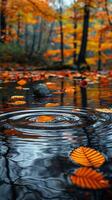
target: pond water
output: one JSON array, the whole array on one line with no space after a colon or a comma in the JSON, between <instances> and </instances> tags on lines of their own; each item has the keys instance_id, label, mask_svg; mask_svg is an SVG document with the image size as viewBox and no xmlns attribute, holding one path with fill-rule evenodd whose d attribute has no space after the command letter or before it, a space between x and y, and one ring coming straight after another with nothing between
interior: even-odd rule
<instances>
[{"instance_id":1,"label":"pond water","mask_svg":"<svg viewBox=\"0 0 112 200\"><path fill-rule=\"evenodd\" d=\"M58 78L50 77L46 82L50 89L52 89L52 95L45 98L36 98L33 94L29 84L20 89L15 82L8 83L1 83L0 118L0 199L3 200L71 200L108 200L112 199L112 129L112 113L101 112L101 108L106 108L106 112L112 105L111 81L109 84L102 87L99 83L89 83L86 90L87 98L85 103L77 80L77 85L74 85L74 80L70 80L67 78L63 80ZM104 183L106 179L109 182L108 187L103 188L102 184L99 190L99 184L101 184L97 178L91 182L92 176L88 181L89 178L79 181L79 184L74 184L71 179L71 174L82 166L72 160L70 155L73 150L83 146L97 150L104 156L105 160L104 164L96 169L93 166L92 169L98 173L102 173L103 177L101 181ZM20 101L21 97L17 103L10 98L15 95L19 95L24 96L24 106ZM91 186L90 188L86 187L87 183ZM93 188L95 184L95 190Z\"/></svg>"},{"instance_id":2,"label":"pond water","mask_svg":"<svg viewBox=\"0 0 112 200\"><path fill-rule=\"evenodd\" d=\"M23 96L25 101L26 101L24 105L28 107L42 106L46 107L57 106L73 106L80 107L99 108L111 108L112 106L112 78L104 77L100 78L96 76L92 77L92 76L87 80L88 84L85 90L86 90L86 101L85 99L84 101L85 97L81 91L79 82L81 81L80 77L74 77L72 74L72 77L64 77L58 74L56 77L55 73L52 74L48 74L48 76L41 80L41 81L45 83L51 92L51 95L44 98L39 98L34 95L32 89L32 82L27 80L26 84L21 87L14 78L17 75L13 74L15 75L9 78L13 80L11 81L7 78L3 83L1 80L0 89L0 108L4 110L6 108L11 108L23 106L23 104L17 104L13 102L11 102L11 96ZM35 72L31 77L35 78L35 73L37 73L37 81L34 81L33 84L37 84L39 76L39 73ZM24 79L24 74L20 75L20 79Z\"/></svg>"}]
</instances>

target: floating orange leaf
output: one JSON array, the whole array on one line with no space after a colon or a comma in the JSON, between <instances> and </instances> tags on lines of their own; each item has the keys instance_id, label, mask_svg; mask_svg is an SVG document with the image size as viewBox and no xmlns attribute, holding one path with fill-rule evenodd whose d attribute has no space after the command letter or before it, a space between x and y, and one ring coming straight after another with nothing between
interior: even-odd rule
<instances>
[{"instance_id":1,"label":"floating orange leaf","mask_svg":"<svg viewBox=\"0 0 112 200\"><path fill-rule=\"evenodd\" d=\"M70 174L70 179L72 183L83 188L92 189L100 189L109 187L109 184L108 180L106 180L102 174L90 168L84 167L77 169L71 176Z\"/></svg>"},{"instance_id":2,"label":"floating orange leaf","mask_svg":"<svg viewBox=\"0 0 112 200\"><path fill-rule=\"evenodd\" d=\"M22 86L26 84L27 83L26 80L22 79L21 80L17 82L20 86Z\"/></svg>"},{"instance_id":3,"label":"floating orange leaf","mask_svg":"<svg viewBox=\"0 0 112 200\"><path fill-rule=\"evenodd\" d=\"M59 106L59 103L48 103L44 106L47 107L54 107Z\"/></svg>"},{"instance_id":4,"label":"floating orange leaf","mask_svg":"<svg viewBox=\"0 0 112 200\"><path fill-rule=\"evenodd\" d=\"M109 108L102 108L100 109L101 108L95 110L99 112L112 113L112 109L111 108L107 109Z\"/></svg>"},{"instance_id":5,"label":"floating orange leaf","mask_svg":"<svg viewBox=\"0 0 112 200\"><path fill-rule=\"evenodd\" d=\"M91 166L96 168L101 166L105 161L105 157L99 152L95 150L88 147L84 147L82 146L78 148L73 150L70 154L70 158L77 163L81 164L81 165L90 167Z\"/></svg>"},{"instance_id":6,"label":"floating orange leaf","mask_svg":"<svg viewBox=\"0 0 112 200\"><path fill-rule=\"evenodd\" d=\"M11 96L11 100L24 100L25 97L23 96Z\"/></svg>"},{"instance_id":7,"label":"floating orange leaf","mask_svg":"<svg viewBox=\"0 0 112 200\"><path fill-rule=\"evenodd\" d=\"M8 104L17 105L22 105L26 104L26 101L20 100L21 101L17 100L19 101L12 102Z\"/></svg>"},{"instance_id":8,"label":"floating orange leaf","mask_svg":"<svg viewBox=\"0 0 112 200\"><path fill-rule=\"evenodd\" d=\"M56 117L52 116L44 115L46 116L41 116L37 117L36 122L42 123L49 122L53 121L55 118Z\"/></svg>"}]
</instances>

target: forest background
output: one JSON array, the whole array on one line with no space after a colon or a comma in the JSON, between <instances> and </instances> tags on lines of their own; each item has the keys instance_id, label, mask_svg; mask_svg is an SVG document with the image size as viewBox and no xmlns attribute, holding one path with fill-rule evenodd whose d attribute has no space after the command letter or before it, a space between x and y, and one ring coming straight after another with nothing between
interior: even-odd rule
<instances>
[{"instance_id":1,"label":"forest background","mask_svg":"<svg viewBox=\"0 0 112 200\"><path fill-rule=\"evenodd\" d=\"M18 70L23 68L27 70L37 69L61 69L65 68L69 69L80 70L86 69L91 70L95 70L112 69L112 0L72 0L69 4L64 0L0 0L0 65L1 69L9 70L13 69Z\"/></svg>"}]
</instances>

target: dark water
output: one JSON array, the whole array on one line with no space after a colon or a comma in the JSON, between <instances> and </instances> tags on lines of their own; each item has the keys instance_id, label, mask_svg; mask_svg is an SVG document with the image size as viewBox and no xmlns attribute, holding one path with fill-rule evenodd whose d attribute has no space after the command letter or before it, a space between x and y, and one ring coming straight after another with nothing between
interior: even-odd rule
<instances>
[{"instance_id":1,"label":"dark water","mask_svg":"<svg viewBox=\"0 0 112 200\"><path fill-rule=\"evenodd\" d=\"M81 109L76 109L73 107L59 107L55 108L43 108L27 109L5 113L1 114L0 119L0 144L1 148L0 171L0 196L1 200L45 200L49 199L54 200L60 200L67 199L65 200L89 199L94 200L99 199L112 199L112 187L111 189L112 171L112 115L110 114L96 112L89 109L85 110ZM87 146L96 149L105 155L106 161L101 170L105 175L105 176L110 182L110 188L98 190L90 190L75 186L71 182L69 176L74 169L78 168L77 164L73 163L69 156L70 152L75 148L79 147L82 146ZM45 118L44 122L38 119L43 117Z\"/></svg>"},{"instance_id":2,"label":"dark water","mask_svg":"<svg viewBox=\"0 0 112 200\"><path fill-rule=\"evenodd\" d=\"M52 87L52 95L48 97L39 99L33 95L31 88L29 84L25 85L22 90L16 88L17 84L13 82L1 84L0 107L0 200L107 200L105 199L112 200L112 185L111 187L112 179L112 113L99 112L94 109L99 108L112 108L112 86L110 81L108 86L103 86L98 83L89 83L86 91L87 99L85 100L78 84L76 86L73 80L52 78L48 80L45 80L57 84ZM70 158L70 152L75 148L77 148L81 146L86 146L97 150L104 155L106 161L102 167L97 170L103 173L105 178L109 181L109 187L104 189L98 189L94 190L80 187L71 183L70 176L73 171L79 168L78 164L73 162ZM10 97L15 95L23 95L25 98L25 104L15 104Z\"/></svg>"}]
</instances>

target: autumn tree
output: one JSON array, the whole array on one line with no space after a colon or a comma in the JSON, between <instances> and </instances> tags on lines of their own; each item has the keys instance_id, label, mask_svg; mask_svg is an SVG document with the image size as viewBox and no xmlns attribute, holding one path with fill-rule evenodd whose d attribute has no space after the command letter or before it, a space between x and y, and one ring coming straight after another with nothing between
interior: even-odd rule
<instances>
[{"instance_id":1,"label":"autumn tree","mask_svg":"<svg viewBox=\"0 0 112 200\"><path fill-rule=\"evenodd\" d=\"M51 34L53 26L53 22L56 15L51 4L51 0L40 0L36 1L32 0L23 0L22 2L19 0L8 0L6 5L6 0L2 0L1 14L2 18L1 29L1 38L5 38L4 39L5 44L16 45L24 52L24 56L28 57L27 58L27 59L31 59L34 55L38 57L44 53L49 44L49 38Z\"/></svg>"},{"instance_id":2,"label":"autumn tree","mask_svg":"<svg viewBox=\"0 0 112 200\"><path fill-rule=\"evenodd\" d=\"M84 64L84 65L87 64L86 59L86 51L87 47L88 35L89 23L90 13L89 2L85 0L84 11L83 27L83 30L81 42L80 52L79 53L77 63L76 61L79 70L80 70L80 66Z\"/></svg>"}]
</instances>

